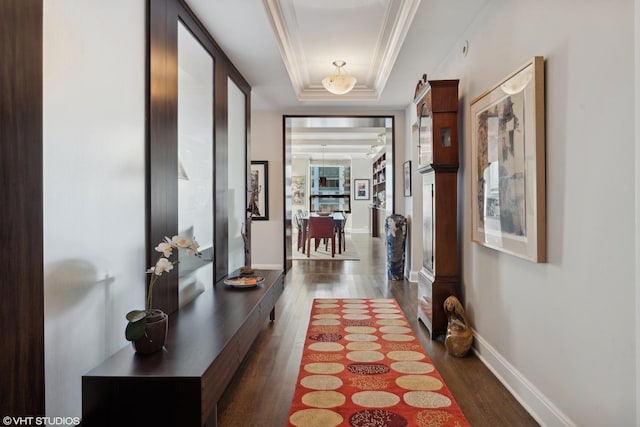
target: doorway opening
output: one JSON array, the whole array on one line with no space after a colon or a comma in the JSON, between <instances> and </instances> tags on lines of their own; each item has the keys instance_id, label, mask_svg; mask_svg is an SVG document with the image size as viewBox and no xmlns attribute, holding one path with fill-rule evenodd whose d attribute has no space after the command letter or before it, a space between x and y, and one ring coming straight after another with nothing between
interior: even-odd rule
<instances>
[{"instance_id":1,"label":"doorway opening","mask_svg":"<svg viewBox=\"0 0 640 427\"><path fill-rule=\"evenodd\" d=\"M284 235L284 270L288 271L292 267L293 252L298 250L297 242L293 242L296 213L323 214L330 212L347 212L346 233L376 234L379 218L383 219L395 211L393 162L395 149L394 116L356 116L284 115L283 119Z\"/></svg>"}]
</instances>

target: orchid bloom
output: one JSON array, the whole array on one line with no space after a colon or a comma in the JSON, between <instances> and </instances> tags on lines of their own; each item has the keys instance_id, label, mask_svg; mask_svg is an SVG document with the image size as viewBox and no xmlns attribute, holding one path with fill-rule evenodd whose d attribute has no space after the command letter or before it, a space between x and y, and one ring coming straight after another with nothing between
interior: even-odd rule
<instances>
[{"instance_id":1,"label":"orchid bloom","mask_svg":"<svg viewBox=\"0 0 640 427\"><path fill-rule=\"evenodd\" d=\"M162 273L171 271L174 265L180 261L169 261L168 259L173 253L173 249L185 249L188 256L193 256L194 255L199 257L203 255L199 251L199 243L194 239L188 239L179 235L177 235L172 238L165 237L163 241L159 243L155 250L162 253L162 255L155 264L145 272L153 274L150 280L146 307L146 311L150 311L152 306L152 297L154 284L158 278Z\"/></svg>"},{"instance_id":2,"label":"orchid bloom","mask_svg":"<svg viewBox=\"0 0 640 427\"><path fill-rule=\"evenodd\" d=\"M175 235L171 240L172 243L175 247L183 249L190 248L188 247L192 244L191 240L179 235Z\"/></svg>"},{"instance_id":3,"label":"orchid bloom","mask_svg":"<svg viewBox=\"0 0 640 427\"><path fill-rule=\"evenodd\" d=\"M167 258L171 256L172 254L173 247L169 243L165 242L161 242L155 249L158 253L159 252L163 253L163 256Z\"/></svg>"},{"instance_id":4,"label":"orchid bloom","mask_svg":"<svg viewBox=\"0 0 640 427\"><path fill-rule=\"evenodd\" d=\"M160 276L163 272L167 272L173 269L173 263L168 260L167 258L161 257L157 262L154 268L154 274Z\"/></svg>"}]
</instances>

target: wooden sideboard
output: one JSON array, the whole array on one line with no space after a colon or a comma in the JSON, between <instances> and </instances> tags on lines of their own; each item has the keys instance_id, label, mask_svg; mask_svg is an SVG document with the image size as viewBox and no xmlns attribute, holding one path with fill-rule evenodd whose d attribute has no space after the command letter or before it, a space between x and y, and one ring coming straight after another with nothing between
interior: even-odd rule
<instances>
[{"instance_id":1,"label":"wooden sideboard","mask_svg":"<svg viewBox=\"0 0 640 427\"><path fill-rule=\"evenodd\" d=\"M147 355L137 355L129 344L82 377L82 427L133 425L215 426L217 403L258 334L267 318L274 319L276 302L284 289L284 278L281 270L256 270L256 274L265 278L264 284L254 288L238 289L225 287L221 282L175 313L171 314L167 339L163 352Z\"/></svg>"}]
</instances>

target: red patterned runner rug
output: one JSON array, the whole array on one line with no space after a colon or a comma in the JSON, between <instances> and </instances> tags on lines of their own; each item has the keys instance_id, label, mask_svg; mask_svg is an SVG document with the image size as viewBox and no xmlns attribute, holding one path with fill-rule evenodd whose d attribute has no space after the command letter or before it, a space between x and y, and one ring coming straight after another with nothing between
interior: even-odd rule
<instances>
[{"instance_id":1,"label":"red patterned runner rug","mask_svg":"<svg viewBox=\"0 0 640 427\"><path fill-rule=\"evenodd\" d=\"M392 299L314 299L298 380L287 426L313 427L351 426L355 427L452 426L470 426L455 400L422 348L396 301Z\"/></svg>"}]
</instances>

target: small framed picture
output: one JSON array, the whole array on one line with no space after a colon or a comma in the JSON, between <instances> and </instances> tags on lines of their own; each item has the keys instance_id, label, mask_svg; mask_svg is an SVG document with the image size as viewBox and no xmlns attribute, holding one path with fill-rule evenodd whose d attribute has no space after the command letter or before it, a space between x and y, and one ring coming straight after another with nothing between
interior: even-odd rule
<instances>
[{"instance_id":1,"label":"small framed picture","mask_svg":"<svg viewBox=\"0 0 640 427\"><path fill-rule=\"evenodd\" d=\"M404 166L403 170L404 174L404 196L406 197L410 197L411 195L411 161L407 161L402 165Z\"/></svg>"},{"instance_id":2,"label":"small framed picture","mask_svg":"<svg viewBox=\"0 0 640 427\"><path fill-rule=\"evenodd\" d=\"M251 188L250 209L253 220L268 220L269 217L268 212L268 161L251 161L251 175L250 190Z\"/></svg>"},{"instance_id":3,"label":"small framed picture","mask_svg":"<svg viewBox=\"0 0 640 427\"><path fill-rule=\"evenodd\" d=\"M355 189L354 200L370 200L370 179L354 179L354 187Z\"/></svg>"}]
</instances>

